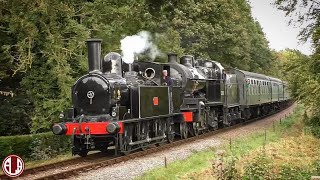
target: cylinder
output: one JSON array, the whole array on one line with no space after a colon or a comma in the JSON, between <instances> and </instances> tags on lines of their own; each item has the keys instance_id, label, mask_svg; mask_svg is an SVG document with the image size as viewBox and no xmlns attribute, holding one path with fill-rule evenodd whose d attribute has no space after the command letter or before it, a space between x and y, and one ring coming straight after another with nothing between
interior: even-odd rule
<instances>
[{"instance_id":1,"label":"cylinder","mask_svg":"<svg viewBox=\"0 0 320 180\"><path fill-rule=\"evenodd\" d=\"M88 58L89 72L96 71L101 71L101 47L102 39L89 39L85 42L87 42L88 52Z\"/></svg>"},{"instance_id":2,"label":"cylinder","mask_svg":"<svg viewBox=\"0 0 320 180\"><path fill-rule=\"evenodd\" d=\"M168 62L172 63L177 62L177 54L175 53L168 53Z\"/></svg>"}]
</instances>

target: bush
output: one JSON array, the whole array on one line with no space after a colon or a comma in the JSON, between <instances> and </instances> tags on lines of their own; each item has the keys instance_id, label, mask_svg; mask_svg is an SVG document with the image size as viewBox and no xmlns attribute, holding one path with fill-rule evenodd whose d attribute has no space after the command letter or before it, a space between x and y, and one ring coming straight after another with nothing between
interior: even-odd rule
<instances>
[{"instance_id":1,"label":"bush","mask_svg":"<svg viewBox=\"0 0 320 180\"><path fill-rule=\"evenodd\" d=\"M242 179L274 179L273 174L271 171L272 169L272 160L265 156L265 154L260 154L252 160L249 164L245 165L244 170L245 170L244 175Z\"/></svg>"},{"instance_id":2,"label":"bush","mask_svg":"<svg viewBox=\"0 0 320 180\"><path fill-rule=\"evenodd\" d=\"M316 162L315 161L313 165L315 168L315 172L313 173L320 175L320 159L318 160Z\"/></svg>"},{"instance_id":3,"label":"bush","mask_svg":"<svg viewBox=\"0 0 320 180\"><path fill-rule=\"evenodd\" d=\"M310 170L313 168L308 169L298 168L300 167L295 167L288 165L282 165L282 166L278 175L277 179L285 179L292 180L296 179L307 180L311 178L312 171Z\"/></svg>"},{"instance_id":4,"label":"bush","mask_svg":"<svg viewBox=\"0 0 320 180\"><path fill-rule=\"evenodd\" d=\"M315 137L320 138L320 112L315 112L311 118L307 118L306 117L305 122L308 128Z\"/></svg>"},{"instance_id":5,"label":"bush","mask_svg":"<svg viewBox=\"0 0 320 180\"><path fill-rule=\"evenodd\" d=\"M242 178L243 179L249 179L247 180L256 179L276 179L283 180L281 179L292 180L299 179L304 180L308 180L313 175L318 175L320 172L320 161L316 161L311 165L307 167L297 167L291 164L283 164L280 166L278 166L272 161L273 160L262 154L260 154L256 157L245 166L244 174Z\"/></svg>"},{"instance_id":6,"label":"bush","mask_svg":"<svg viewBox=\"0 0 320 180\"><path fill-rule=\"evenodd\" d=\"M223 177L222 179L230 180L233 179L240 179L240 173L237 169L236 167L236 163L238 159L238 158L232 155L231 156L230 158L229 158L225 164L226 166L224 170Z\"/></svg>"},{"instance_id":7,"label":"bush","mask_svg":"<svg viewBox=\"0 0 320 180\"><path fill-rule=\"evenodd\" d=\"M0 159L4 159L7 156L11 154L15 154L21 157L26 160L33 160L46 159L50 158L67 151L71 149L71 141L69 136L58 136L51 133L53 132L48 132L46 133L34 134L30 135L12 136L8 136L0 137Z\"/></svg>"}]
</instances>

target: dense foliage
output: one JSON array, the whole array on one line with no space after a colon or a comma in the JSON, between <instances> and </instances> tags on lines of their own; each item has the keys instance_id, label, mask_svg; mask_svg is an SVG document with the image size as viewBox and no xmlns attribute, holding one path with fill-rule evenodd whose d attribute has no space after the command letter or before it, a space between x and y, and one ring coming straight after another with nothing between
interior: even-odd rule
<instances>
[{"instance_id":1,"label":"dense foliage","mask_svg":"<svg viewBox=\"0 0 320 180\"><path fill-rule=\"evenodd\" d=\"M274 73L270 70L275 59L273 54L268 47L268 43L260 26L252 17L250 7L246 0L166 0L101 0L87 1L71 0L67 1L57 0L1 0L0 7L0 91L13 92L14 97L0 95L0 135L21 134L32 132L43 132L49 130L51 124L57 121L59 112L70 106L70 88L76 79L86 72L87 66L85 40L90 37L103 39L103 54L112 51L119 51L120 41L125 36L135 34L142 30L152 31L154 41L164 55L168 52L176 52L180 54L192 54L198 57L209 58L221 62L225 65L267 74ZM164 57L157 60L164 61Z\"/></svg>"},{"instance_id":2,"label":"dense foliage","mask_svg":"<svg viewBox=\"0 0 320 180\"><path fill-rule=\"evenodd\" d=\"M309 112L311 112L312 117L306 123L311 126L313 132L316 136L320 137L320 89L320 19L320 6L319 1L304 0L300 1L294 0L276 0L275 5L280 9L286 12L288 16L292 15L292 22L302 26L300 34L300 38L305 41L309 39L313 42L314 52L310 57L303 55L300 52L291 50L283 52L281 53L286 60L284 64L284 72L286 72L294 97L302 101L309 108Z\"/></svg>"},{"instance_id":3,"label":"dense foliage","mask_svg":"<svg viewBox=\"0 0 320 180\"><path fill-rule=\"evenodd\" d=\"M33 160L48 159L54 157L59 154L66 153L64 152L70 151L71 145L71 141L70 137L66 136L57 136L49 132L47 133L43 133L28 135L12 136L8 136L0 137L0 159L4 159L7 156L11 154L17 154L25 160L30 161L28 160Z\"/></svg>"}]
</instances>

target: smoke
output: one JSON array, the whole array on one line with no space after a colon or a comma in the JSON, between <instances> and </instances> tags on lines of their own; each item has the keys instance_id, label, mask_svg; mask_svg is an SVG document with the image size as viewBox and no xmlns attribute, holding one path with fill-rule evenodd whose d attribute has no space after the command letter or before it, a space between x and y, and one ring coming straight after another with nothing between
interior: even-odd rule
<instances>
[{"instance_id":1,"label":"smoke","mask_svg":"<svg viewBox=\"0 0 320 180\"><path fill-rule=\"evenodd\" d=\"M119 42L121 43L122 57L123 61L128 64L133 63L134 59L134 56L143 53L147 52L148 56L153 60L160 54L160 52L157 47L157 46L152 43L151 38L151 34L146 31L142 31L138 33L138 34L126 37Z\"/></svg>"}]
</instances>

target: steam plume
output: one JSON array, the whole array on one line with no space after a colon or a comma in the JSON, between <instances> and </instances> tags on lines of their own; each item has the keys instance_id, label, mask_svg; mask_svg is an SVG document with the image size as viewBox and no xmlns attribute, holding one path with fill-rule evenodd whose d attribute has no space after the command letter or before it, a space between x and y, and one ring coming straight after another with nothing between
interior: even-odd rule
<instances>
[{"instance_id":1,"label":"steam plume","mask_svg":"<svg viewBox=\"0 0 320 180\"><path fill-rule=\"evenodd\" d=\"M146 31L142 31L138 33L138 34L126 37L119 42L121 43L122 57L123 61L128 64L133 63L134 59L134 56L145 52L148 51L148 54L153 61L160 52L157 47L157 46L152 43L150 33Z\"/></svg>"}]
</instances>

